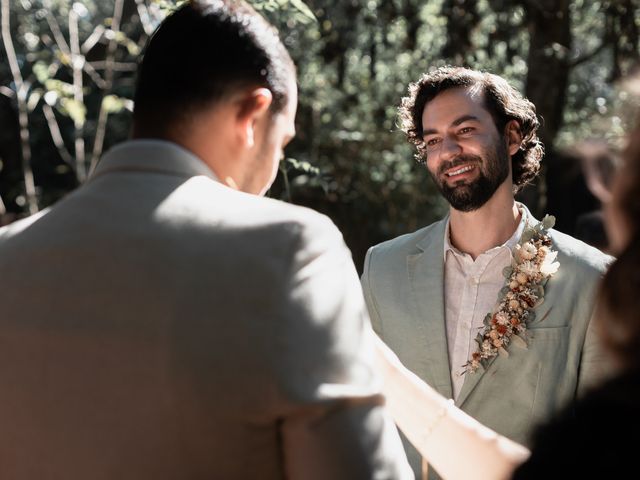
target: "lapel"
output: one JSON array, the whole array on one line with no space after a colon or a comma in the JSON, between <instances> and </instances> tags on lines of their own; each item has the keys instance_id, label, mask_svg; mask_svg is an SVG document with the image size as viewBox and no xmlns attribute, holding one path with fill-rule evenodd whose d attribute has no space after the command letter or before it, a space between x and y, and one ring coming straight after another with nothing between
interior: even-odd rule
<instances>
[{"instance_id":1,"label":"lapel","mask_svg":"<svg viewBox=\"0 0 640 480\"><path fill-rule=\"evenodd\" d=\"M462 406L471 393L475 388L488 370L490 370L497 357L497 356L490 359L486 368L480 367L473 373L465 373L465 380L462 388L455 403L456 406ZM531 213L525 205L521 203L518 203L519 207L524 210L528 220L528 225L534 225L539 222ZM549 309L549 305L544 303L543 304L541 309L545 311ZM537 307L534 311L535 311L537 319L541 312ZM545 297L547 296L547 292L545 290ZM519 348L514 346L513 346L510 348Z\"/></svg>"},{"instance_id":2,"label":"lapel","mask_svg":"<svg viewBox=\"0 0 640 480\"><path fill-rule=\"evenodd\" d=\"M444 235L446 223L446 218L438 222L416 245L420 251L407 256L407 265L408 277L411 288L411 293L418 312L418 320L422 328L413 329L414 333L421 331L425 334L420 338L418 347L420 355L425 361L423 370L428 382L440 393L446 397L451 399L452 392L444 311L444 284L443 280L444 268L443 262Z\"/></svg>"},{"instance_id":3,"label":"lapel","mask_svg":"<svg viewBox=\"0 0 640 480\"><path fill-rule=\"evenodd\" d=\"M463 384L462 388L454 404L459 407L462 406L465 401L468 397L470 393L474 390L477 385L486 372L490 369L492 364L496 360L497 356L490 359L487 365L486 369L481 366L473 373L469 372L465 374L465 380Z\"/></svg>"}]
</instances>

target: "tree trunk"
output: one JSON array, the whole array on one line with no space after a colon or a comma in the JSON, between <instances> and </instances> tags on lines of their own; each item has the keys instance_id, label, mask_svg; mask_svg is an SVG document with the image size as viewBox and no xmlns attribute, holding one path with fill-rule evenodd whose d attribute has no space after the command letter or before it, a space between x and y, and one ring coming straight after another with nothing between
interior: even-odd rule
<instances>
[{"instance_id":1,"label":"tree trunk","mask_svg":"<svg viewBox=\"0 0 640 480\"><path fill-rule=\"evenodd\" d=\"M554 144L558 133L562 126L570 70L571 36L570 0L531 0L524 3L530 39L530 46L528 56L528 71L526 81L525 96L535 104L538 114L542 119L542 124L539 130L539 136L545 146L546 153L545 160L546 165L550 165L554 157ZM535 214L540 215L546 207L544 177L533 186L527 189L521 195L522 200L526 202Z\"/></svg>"}]
</instances>

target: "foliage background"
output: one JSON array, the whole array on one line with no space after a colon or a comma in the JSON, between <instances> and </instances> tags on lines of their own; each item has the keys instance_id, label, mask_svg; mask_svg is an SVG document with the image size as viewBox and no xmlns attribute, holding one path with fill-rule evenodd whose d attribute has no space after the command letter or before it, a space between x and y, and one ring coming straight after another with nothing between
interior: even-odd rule
<instances>
[{"instance_id":1,"label":"foliage background","mask_svg":"<svg viewBox=\"0 0 640 480\"><path fill-rule=\"evenodd\" d=\"M618 88L618 80L629 73L638 59L640 0L252 0L252 4L277 26L297 65L300 95L296 139L292 142L270 195L327 212L342 230L359 269L368 246L427 224L446 213L446 207L396 125L396 109L409 83L431 68L446 64L466 65L505 76L535 103L544 122L541 134L547 150L543 176L520 196L538 216L545 210L557 215L559 229L575 234L575 220L581 213L598 208L598 201L588 190L580 169L579 156L566 150L584 139L599 138L616 148L629 124L630 112L636 108L627 90ZM136 63L151 32L176 2L167 0L3 0L0 62L0 216L3 224L49 206L82 183L104 150L128 137Z\"/></svg>"}]
</instances>

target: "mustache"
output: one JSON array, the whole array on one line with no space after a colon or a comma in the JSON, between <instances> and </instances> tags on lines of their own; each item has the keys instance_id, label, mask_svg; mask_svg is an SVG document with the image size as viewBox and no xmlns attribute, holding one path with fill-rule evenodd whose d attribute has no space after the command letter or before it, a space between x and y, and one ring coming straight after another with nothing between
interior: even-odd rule
<instances>
[{"instance_id":1,"label":"mustache","mask_svg":"<svg viewBox=\"0 0 640 480\"><path fill-rule=\"evenodd\" d=\"M461 155L450 161L443 162L438 169L438 175L443 175L445 171L449 170L456 167L466 164L473 163L481 163L481 157L474 155Z\"/></svg>"}]
</instances>

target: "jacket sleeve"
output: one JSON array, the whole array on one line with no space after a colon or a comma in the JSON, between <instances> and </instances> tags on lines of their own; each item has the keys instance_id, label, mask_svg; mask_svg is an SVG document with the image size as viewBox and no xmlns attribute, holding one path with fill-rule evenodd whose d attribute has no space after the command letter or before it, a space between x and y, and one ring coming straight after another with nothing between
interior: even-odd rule
<instances>
[{"instance_id":1,"label":"jacket sleeve","mask_svg":"<svg viewBox=\"0 0 640 480\"><path fill-rule=\"evenodd\" d=\"M378 309L376 305L370 279L373 274L372 269L372 259L375 253L373 246L367 252L364 263L363 273L361 277L361 285L369 316L370 316L372 326L374 330L379 336L383 337L382 321L380 317Z\"/></svg>"},{"instance_id":2,"label":"jacket sleeve","mask_svg":"<svg viewBox=\"0 0 640 480\"><path fill-rule=\"evenodd\" d=\"M284 302L288 308L283 313L282 332L277 338L280 363L278 367L278 389L285 476L292 479L413 479L397 430L384 405L380 379L373 367L373 344L369 331L370 325L357 275L350 253L334 225L323 216L319 224L302 226Z\"/></svg>"},{"instance_id":3,"label":"jacket sleeve","mask_svg":"<svg viewBox=\"0 0 640 480\"><path fill-rule=\"evenodd\" d=\"M589 323L586 332L580 360L577 392L577 396L581 397L595 386L599 385L613 373L615 369L613 359L603 346L599 333L598 319L596 318L597 310L595 303L597 299L602 274L609 265L613 258L607 256L602 268L599 272L591 275L592 281L589 289L583 293L585 298L593 300L590 302L583 302L587 304L588 311L583 314L589 317Z\"/></svg>"}]
</instances>

